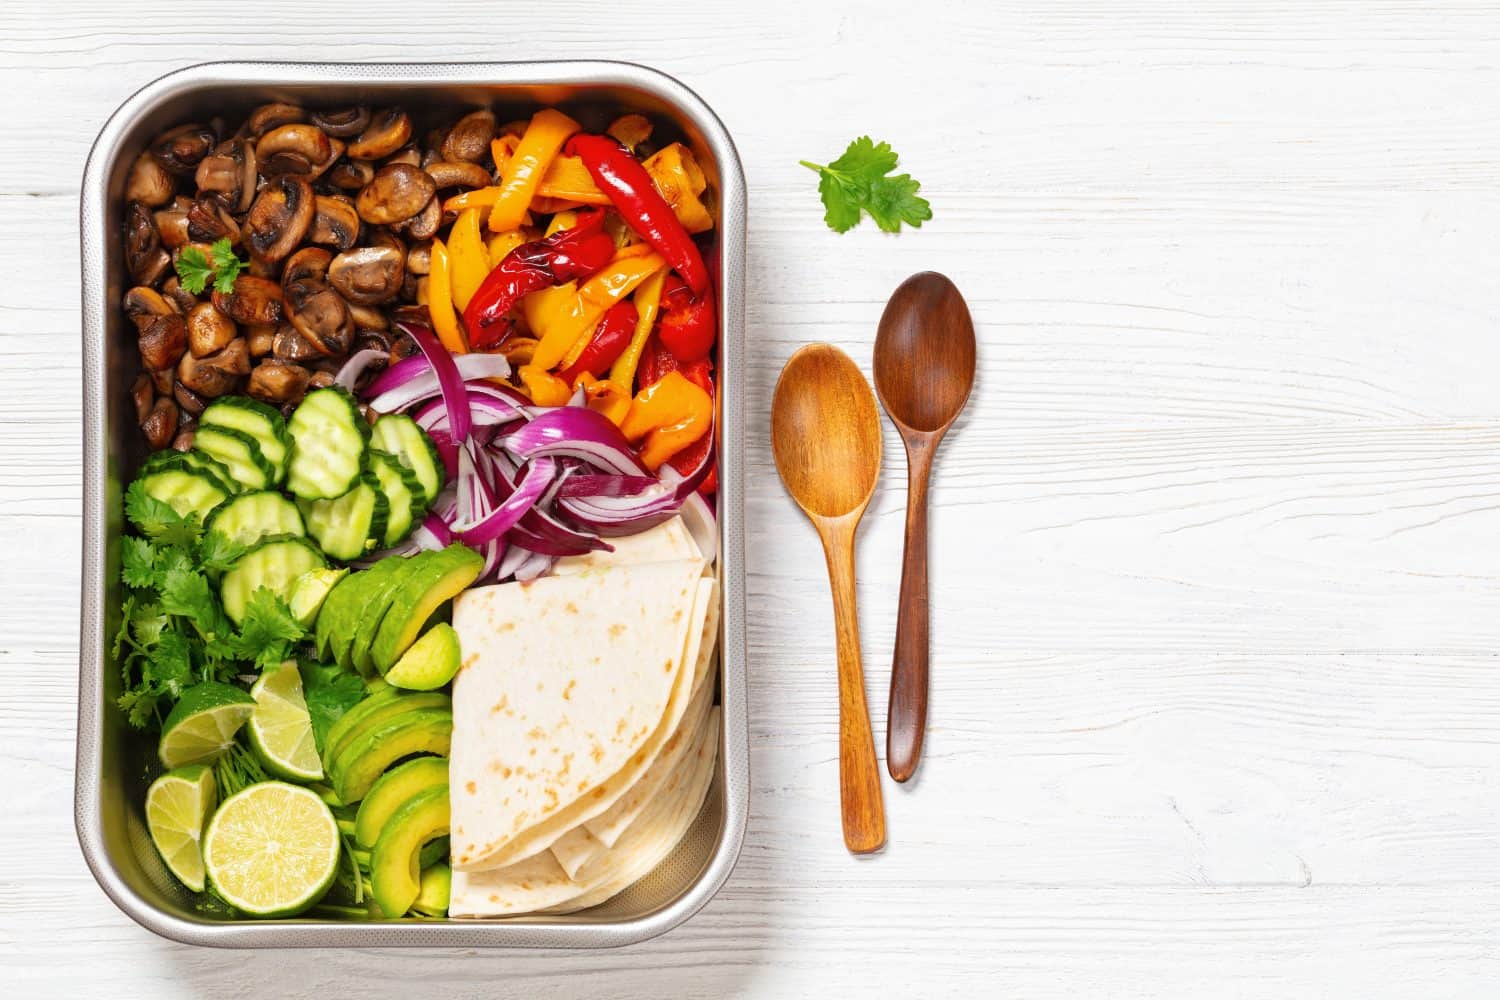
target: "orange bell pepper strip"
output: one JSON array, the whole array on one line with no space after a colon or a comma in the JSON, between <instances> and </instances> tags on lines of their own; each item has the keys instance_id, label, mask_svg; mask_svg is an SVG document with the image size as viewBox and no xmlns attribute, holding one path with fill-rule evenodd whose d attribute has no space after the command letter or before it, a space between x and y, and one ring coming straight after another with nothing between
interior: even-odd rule
<instances>
[{"instance_id":1,"label":"orange bell pepper strip","mask_svg":"<svg viewBox=\"0 0 1500 1000\"><path fill-rule=\"evenodd\" d=\"M644 347L654 327L659 310L664 282L668 272L664 267L644 281L632 296L638 312L638 320L631 342L611 367L609 379L629 390L634 385L636 372Z\"/></svg>"},{"instance_id":2,"label":"orange bell pepper strip","mask_svg":"<svg viewBox=\"0 0 1500 1000\"><path fill-rule=\"evenodd\" d=\"M653 128L651 121L643 115L632 113L614 119L605 132L633 150L650 138Z\"/></svg>"},{"instance_id":3,"label":"orange bell pepper strip","mask_svg":"<svg viewBox=\"0 0 1500 1000\"><path fill-rule=\"evenodd\" d=\"M533 356L537 342L534 338L514 336L504 342L500 350L516 369L528 364Z\"/></svg>"},{"instance_id":4,"label":"orange bell pepper strip","mask_svg":"<svg viewBox=\"0 0 1500 1000\"><path fill-rule=\"evenodd\" d=\"M664 259L645 244L623 248L605 268L579 285L571 300L562 302L558 314L544 321L545 333L533 328L541 340L532 363L549 370L558 366L582 337L587 338L608 308L628 295L643 281L665 265Z\"/></svg>"},{"instance_id":5,"label":"orange bell pepper strip","mask_svg":"<svg viewBox=\"0 0 1500 1000\"><path fill-rule=\"evenodd\" d=\"M468 353L467 343L458 321L452 296L450 272L450 255L442 241L434 239L432 244L430 270L427 283L428 293L428 308L434 332L442 344L453 354Z\"/></svg>"},{"instance_id":6,"label":"orange bell pepper strip","mask_svg":"<svg viewBox=\"0 0 1500 1000\"><path fill-rule=\"evenodd\" d=\"M572 389L561 379L534 364L520 366L518 373L524 390L534 403L540 406L561 406L566 404L572 395Z\"/></svg>"},{"instance_id":7,"label":"orange bell pepper strip","mask_svg":"<svg viewBox=\"0 0 1500 1000\"><path fill-rule=\"evenodd\" d=\"M449 235L450 277L453 301L460 311L466 308L471 298L491 269L488 252L481 235L480 222L483 209L471 208L463 211L453 225Z\"/></svg>"},{"instance_id":8,"label":"orange bell pepper strip","mask_svg":"<svg viewBox=\"0 0 1500 1000\"><path fill-rule=\"evenodd\" d=\"M632 442L644 441L640 453L642 463L653 472L673 456L698 440L711 429L713 418L713 403L708 393L674 370L636 395L621 426L622 433Z\"/></svg>"},{"instance_id":9,"label":"orange bell pepper strip","mask_svg":"<svg viewBox=\"0 0 1500 1000\"><path fill-rule=\"evenodd\" d=\"M591 175L578 157L559 155L549 165L538 186L537 194L549 198L574 201L584 204L611 205L608 196L597 187Z\"/></svg>"},{"instance_id":10,"label":"orange bell pepper strip","mask_svg":"<svg viewBox=\"0 0 1500 1000\"><path fill-rule=\"evenodd\" d=\"M618 427L623 421L630 408L632 400L628 390L609 379L598 379L585 370L578 377L575 384L583 387L588 408L602 414Z\"/></svg>"},{"instance_id":11,"label":"orange bell pepper strip","mask_svg":"<svg viewBox=\"0 0 1500 1000\"><path fill-rule=\"evenodd\" d=\"M713 229L713 217L699 197L707 187L707 180L692 153L680 143L672 143L645 160L643 165L658 190L689 234Z\"/></svg>"},{"instance_id":12,"label":"orange bell pepper strip","mask_svg":"<svg viewBox=\"0 0 1500 1000\"><path fill-rule=\"evenodd\" d=\"M577 122L558 111L549 108L536 112L514 152L501 173L500 192L490 216L489 227L494 233L520 227L541 181L552 161L560 151L564 142L581 128Z\"/></svg>"}]
</instances>

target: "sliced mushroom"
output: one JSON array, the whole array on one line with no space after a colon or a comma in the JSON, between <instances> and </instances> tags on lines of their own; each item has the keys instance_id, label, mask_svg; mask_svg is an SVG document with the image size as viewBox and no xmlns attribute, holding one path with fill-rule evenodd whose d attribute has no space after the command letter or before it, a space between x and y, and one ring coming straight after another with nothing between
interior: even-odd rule
<instances>
[{"instance_id":1,"label":"sliced mushroom","mask_svg":"<svg viewBox=\"0 0 1500 1000\"><path fill-rule=\"evenodd\" d=\"M199 359L190 354L185 354L177 366L177 379L186 388L202 397L210 399L223 395L235 389L241 377L250 371L248 346L243 338L236 338L217 353Z\"/></svg>"},{"instance_id":2,"label":"sliced mushroom","mask_svg":"<svg viewBox=\"0 0 1500 1000\"><path fill-rule=\"evenodd\" d=\"M403 251L392 245L359 247L336 255L329 268L328 280L348 302L362 305L376 305L393 299L401 290L405 267Z\"/></svg>"},{"instance_id":3,"label":"sliced mushroom","mask_svg":"<svg viewBox=\"0 0 1500 1000\"><path fill-rule=\"evenodd\" d=\"M346 146L343 141L335 138L329 138L330 150L328 156L318 163L314 164L312 170L308 176L310 180L316 180L320 178L334 166L343 156Z\"/></svg>"},{"instance_id":4,"label":"sliced mushroom","mask_svg":"<svg viewBox=\"0 0 1500 1000\"><path fill-rule=\"evenodd\" d=\"M428 240L435 236L442 223L443 215L440 200L434 196L418 214L394 227L412 239L417 241Z\"/></svg>"},{"instance_id":5,"label":"sliced mushroom","mask_svg":"<svg viewBox=\"0 0 1500 1000\"><path fill-rule=\"evenodd\" d=\"M172 441L170 446L175 450L182 452L190 451L194 445L196 433L196 426L187 426L184 420L179 425L179 431Z\"/></svg>"},{"instance_id":6,"label":"sliced mushroom","mask_svg":"<svg viewBox=\"0 0 1500 1000\"><path fill-rule=\"evenodd\" d=\"M301 122L279 126L263 134L257 143L255 149L261 173L268 178L287 173L307 175L317 166L331 163L332 147L328 136L317 126Z\"/></svg>"},{"instance_id":7,"label":"sliced mushroom","mask_svg":"<svg viewBox=\"0 0 1500 1000\"><path fill-rule=\"evenodd\" d=\"M384 160L384 164L402 164L417 167L423 166L423 158L420 150L415 145L409 145L402 148Z\"/></svg>"},{"instance_id":8,"label":"sliced mushroom","mask_svg":"<svg viewBox=\"0 0 1500 1000\"><path fill-rule=\"evenodd\" d=\"M166 301L173 305L175 309L185 315L199 301L198 297L183 288L177 276L173 274L164 281L161 287L161 294Z\"/></svg>"},{"instance_id":9,"label":"sliced mushroom","mask_svg":"<svg viewBox=\"0 0 1500 1000\"><path fill-rule=\"evenodd\" d=\"M153 212L153 221L162 245L169 250L175 250L189 242L188 227L188 210L193 203L192 199L179 197L171 204Z\"/></svg>"},{"instance_id":10,"label":"sliced mushroom","mask_svg":"<svg viewBox=\"0 0 1500 1000\"><path fill-rule=\"evenodd\" d=\"M200 195L213 196L232 212L242 213L248 210L256 193L258 165L254 144L245 139L232 139L221 144L198 164L195 179Z\"/></svg>"},{"instance_id":11,"label":"sliced mushroom","mask_svg":"<svg viewBox=\"0 0 1500 1000\"><path fill-rule=\"evenodd\" d=\"M127 268L135 281L143 285L155 285L165 274L171 263L170 255L162 247L153 215L145 205L139 202L131 202L126 208L124 224L124 249Z\"/></svg>"},{"instance_id":12,"label":"sliced mushroom","mask_svg":"<svg viewBox=\"0 0 1500 1000\"><path fill-rule=\"evenodd\" d=\"M487 110L479 110L466 115L453 126L440 147L444 160L478 163L489 153L491 140L495 138L496 124L495 114Z\"/></svg>"},{"instance_id":13,"label":"sliced mushroom","mask_svg":"<svg viewBox=\"0 0 1500 1000\"><path fill-rule=\"evenodd\" d=\"M215 132L209 127L199 123L190 123L172 129L158 137L153 143L150 152L160 166L172 175L186 177L193 176L200 162L212 152L219 141Z\"/></svg>"},{"instance_id":14,"label":"sliced mushroom","mask_svg":"<svg viewBox=\"0 0 1500 1000\"><path fill-rule=\"evenodd\" d=\"M268 359L256 366L250 375L247 392L251 397L273 404L286 404L300 402L307 392L311 374L306 368L296 364Z\"/></svg>"},{"instance_id":15,"label":"sliced mushroom","mask_svg":"<svg viewBox=\"0 0 1500 1000\"><path fill-rule=\"evenodd\" d=\"M374 160L390 156L408 142L412 134L412 122L404 110L398 107L388 107L374 113L369 122L349 145L346 152L351 159Z\"/></svg>"},{"instance_id":16,"label":"sliced mushroom","mask_svg":"<svg viewBox=\"0 0 1500 1000\"><path fill-rule=\"evenodd\" d=\"M170 202L175 192L175 182L172 175L147 151L140 154L133 163L126 184L125 196L128 201L139 202L155 209Z\"/></svg>"},{"instance_id":17,"label":"sliced mushroom","mask_svg":"<svg viewBox=\"0 0 1500 1000\"><path fill-rule=\"evenodd\" d=\"M179 413L177 404L166 396L156 399L146 417L139 422L150 447L154 450L165 448L170 444L177 430Z\"/></svg>"},{"instance_id":18,"label":"sliced mushroom","mask_svg":"<svg viewBox=\"0 0 1500 1000\"><path fill-rule=\"evenodd\" d=\"M278 360L296 362L308 361L321 357L321 353L298 329L290 325L283 325L275 334L272 355Z\"/></svg>"},{"instance_id":19,"label":"sliced mushroom","mask_svg":"<svg viewBox=\"0 0 1500 1000\"><path fill-rule=\"evenodd\" d=\"M361 105L353 107L329 111L315 112L310 116L310 121L330 136L347 139L358 135L369 125L371 118L371 110L366 106Z\"/></svg>"},{"instance_id":20,"label":"sliced mushroom","mask_svg":"<svg viewBox=\"0 0 1500 1000\"><path fill-rule=\"evenodd\" d=\"M141 329L138 343L143 365L148 371L160 371L172 368L184 355L187 349L186 325L183 317L173 312L166 315L154 315Z\"/></svg>"},{"instance_id":21,"label":"sliced mushroom","mask_svg":"<svg viewBox=\"0 0 1500 1000\"><path fill-rule=\"evenodd\" d=\"M432 177L436 187L440 189L453 187L470 188L478 188L488 186L491 180L490 172L475 162L444 160L428 164L425 168L428 174Z\"/></svg>"},{"instance_id":22,"label":"sliced mushroom","mask_svg":"<svg viewBox=\"0 0 1500 1000\"><path fill-rule=\"evenodd\" d=\"M371 163L365 161L345 160L332 167L327 176L328 182L339 189L347 191L356 191L368 184L374 177L375 169Z\"/></svg>"},{"instance_id":23,"label":"sliced mushroom","mask_svg":"<svg viewBox=\"0 0 1500 1000\"><path fill-rule=\"evenodd\" d=\"M158 395L171 395L175 375L175 366L157 371L151 371L147 372L152 381L153 387Z\"/></svg>"},{"instance_id":24,"label":"sliced mushroom","mask_svg":"<svg viewBox=\"0 0 1500 1000\"><path fill-rule=\"evenodd\" d=\"M268 183L257 196L245 221L245 245L253 257L268 262L280 261L293 251L309 229L315 210L315 198L308 180L297 175L285 174Z\"/></svg>"},{"instance_id":25,"label":"sliced mushroom","mask_svg":"<svg viewBox=\"0 0 1500 1000\"><path fill-rule=\"evenodd\" d=\"M291 281L284 289L287 316L292 325L323 355L341 355L347 352L353 337L353 326L344 300L327 282L320 280Z\"/></svg>"},{"instance_id":26,"label":"sliced mushroom","mask_svg":"<svg viewBox=\"0 0 1500 1000\"><path fill-rule=\"evenodd\" d=\"M215 290L212 297L214 305L239 324L247 326L278 324L283 316L283 299L281 287L277 282L264 278L241 274L236 279L232 293L225 294Z\"/></svg>"},{"instance_id":27,"label":"sliced mushroom","mask_svg":"<svg viewBox=\"0 0 1500 1000\"><path fill-rule=\"evenodd\" d=\"M432 244L429 240L413 243L407 253L405 264L407 272L419 275L426 275L430 273Z\"/></svg>"},{"instance_id":28,"label":"sliced mushroom","mask_svg":"<svg viewBox=\"0 0 1500 1000\"><path fill-rule=\"evenodd\" d=\"M373 333L383 333L388 327L388 320L383 311L378 308L350 303L348 307L351 318L357 332L361 335Z\"/></svg>"},{"instance_id":29,"label":"sliced mushroom","mask_svg":"<svg viewBox=\"0 0 1500 1000\"><path fill-rule=\"evenodd\" d=\"M304 247L289 257L284 267L281 280L284 292L289 285L295 282L317 281L324 280L327 276L334 255L329 251L320 247Z\"/></svg>"},{"instance_id":30,"label":"sliced mushroom","mask_svg":"<svg viewBox=\"0 0 1500 1000\"><path fill-rule=\"evenodd\" d=\"M243 131L253 138L257 139L282 126L304 122L308 120L307 112L299 106L290 103L274 102L256 107L247 117Z\"/></svg>"},{"instance_id":31,"label":"sliced mushroom","mask_svg":"<svg viewBox=\"0 0 1500 1000\"><path fill-rule=\"evenodd\" d=\"M375 350L388 354L390 350L391 342L390 336L384 330L362 330L351 348L351 354L366 350ZM383 361L378 363L376 370L384 369L385 365Z\"/></svg>"},{"instance_id":32,"label":"sliced mushroom","mask_svg":"<svg viewBox=\"0 0 1500 1000\"><path fill-rule=\"evenodd\" d=\"M191 309L186 318L188 347L195 357L205 357L222 349L238 335L235 323L229 317L210 302L200 302Z\"/></svg>"},{"instance_id":33,"label":"sliced mushroom","mask_svg":"<svg viewBox=\"0 0 1500 1000\"><path fill-rule=\"evenodd\" d=\"M131 389L131 396L135 411L138 424L143 424L151 410L155 397L155 393L150 375L143 373L136 377Z\"/></svg>"},{"instance_id":34,"label":"sliced mushroom","mask_svg":"<svg viewBox=\"0 0 1500 1000\"><path fill-rule=\"evenodd\" d=\"M341 195L317 195L315 199L315 210L313 223L306 237L312 243L325 245L340 251L350 249L358 239L361 222L358 212L352 200Z\"/></svg>"},{"instance_id":35,"label":"sliced mushroom","mask_svg":"<svg viewBox=\"0 0 1500 1000\"><path fill-rule=\"evenodd\" d=\"M271 353L274 345L274 337L279 327L272 325L259 325L248 328L245 334L250 355L254 358L259 358Z\"/></svg>"},{"instance_id":36,"label":"sliced mushroom","mask_svg":"<svg viewBox=\"0 0 1500 1000\"><path fill-rule=\"evenodd\" d=\"M379 169L370 183L360 191L356 199L356 208L361 218L366 222L377 225L399 223L420 213L436 193L436 186L431 176L417 167L405 164L388 164Z\"/></svg>"},{"instance_id":37,"label":"sliced mushroom","mask_svg":"<svg viewBox=\"0 0 1500 1000\"><path fill-rule=\"evenodd\" d=\"M122 305L126 314L132 321L138 332L143 333L155 317L179 314L172 301L156 290L147 286L136 286L127 291L122 300Z\"/></svg>"},{"instance_id":38,"label":"sliced mushroom","mask_svg":"<svg viewBox=\"0 0 1500 1000\"><path fill-rule=\"evenodd\" d=\"M213 198L202 198L192 202L186 211L186 234L189 241L210 244L227 237L232 245L240 243L241 233L239 224L224 206Z\"/></svg>"},{"instance_id":39,"label":"sliced mushroom","mask_svg":"<svg viewBox=\"0 0 1500 1000\"><path fill-rule=\"evenodd\" d=\"M312 373L308 386L309 390L329 387L335 384L336 378L335 373L327 371L317 371Z\"/></svg>"},{"instance_id":40,"label":"sliced mushroom","mask_svg":"<svg viewBox=\"0 0 1500 1000\"><path fill-rule=\"evenodd\" d=\"M179 381L174 384L173 396L182 411L195 417L200 416L207 405L205 400L196 393L189 389Z\"/></svg>"}]
</instances>

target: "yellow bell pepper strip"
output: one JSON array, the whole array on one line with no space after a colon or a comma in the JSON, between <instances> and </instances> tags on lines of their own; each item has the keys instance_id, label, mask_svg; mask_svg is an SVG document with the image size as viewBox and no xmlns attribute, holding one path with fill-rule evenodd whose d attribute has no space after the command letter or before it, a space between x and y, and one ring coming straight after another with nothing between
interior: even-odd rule
<instances>
[{"instance_id":1,"label":"yellow bell pepper strip","mask_svg":"<svg viewBox=\"0 0 1500 1000\"><path fill-rule=\"evenodd\" d=\"M573 384L580 373L586 372L597 376L608 370L630 342L638 322L637 307L627 299L615 303L604 314L588 338L581 338L582 346L577 345L571 350L559 375L564 381Z\"/></svg>"},{"instance_id":2,"label":"yellow bell pepper strip","mask_svg":"<svg viewBox=\"0 0 1500 1000\"><path fill-rule=\"evenodd\" d=\"M584 206L583 202L567 199L553 198L539 194L532 199L531 209L536 215L543 216L572 211Z\"/></svg>"},{"instance_id":3,"label":"yellow bell pepper strip","mask_svg":"<svg viewBox=\"0 0 1500 1000\"><path fill-rule=\"evenodd\" d=\"M450 255L442 241L434 239L432 243L430 270L428 277L428 308L434 332L445 348L455 355L467 353L467 344L459 325L453 302L450 275Z\"/></svg>"},{"instance_id":4,"label":"yellow bell pepper strip","mask_svg":"<svg viewBox=\"0 0 1500 1000\"><path fill-rule=\"evenodd\" d=\"M629 390L634 385L636 370L648 338L652 332L659 310L664 282L668 272L663 268L651 276L639 286L633 297L638 315L638 320L631 342L612 366L608 379Z\"/></svg>"},{"instance_id":5,"label":"yellow bell pepper strip","mask_svg":"<svg viewBox=\"0 0 1500 1000\"><path fill-rule=\"evenodd\" d=\"M640 453L641 462L653 472L673 456L701 438L711 429L713 418L713 403L707 392L674 370L636 395L621 426L622 433L632 442L644 440Z\"/></svg>"},{"instance_id":6,"label":"yellow bell pepper strip","mask_svg":"<svg viewBox=\"0 0 1500 1000\"><path fill-rule=\"evenodd\" d=\"M495 204L502 190L501 186L495 185L459 193L445 200L442 207L445 213L456 213L472 207L489 208ZM491 141L491 150L497 176L501 174L514 151L518 141L515 137L506 135Z\"/></svg>"},{"instance_id":7,"label":"yellow bell pepper strip","mask_svg":"<svg viewBox=\"0 0 1500 1000\"><path fill-rule=\"evenodd\" d=\"M644 245L627 247L619 251L610 263L579 286L571 302L564 302L560 313L546 322L546 332L540 335L540 340L533 363L547 370L557 367L581 338L587 338L609 307L626 297L643 281L665 265L664 259Z\"/></svg>"},{"instance_id":8,"label":"yellow bell pepper strip","mask_svg":"<svg viewBox=\"0 0 1500 1000\"><path fill-rule=\"evenodd\" d=\"M472 297L491 270L488 253L481 234L481 208L470 208L461 213L451 228L448 243L452 292L454 303L460 311L466 309Z\"/></svg>"},{"instance_id":9,"label":"yellow bell pepper strip","mask_svg":"<svg viewBox=\"0 0 1500 1000\"><path fill-rule=\"evenodd\" d=\"M551 236L560 231L573 228L578 224L578 213L573 211L565 211L555 214L544 232L544 237Z\"/></svg>"},{"instance_id":10,"label":"yellow bell pepper strip","mask_svg":"<svg viewBox=\"0 0 1500 1000\"><path fill-rule=\"evenodd\" d=\"M502 172L500 186L502 190L490 215L489 227L493 233L520 227L543 176L567 139L582 128L577 122L558 111L548 108L536 113Z\"/></svg>"},{"instance_id":11,"label":"yellow bell pepper strip","mask_svg":"<svg viewBox=\"0 0 1500 1000\"><path fill-rule=\"evenodd\" d=\"M621 116L611 123L605 132L627 147L633 150L650 138L653 128L651 121L643 115L632 113Z\"/></svg>"},{"instance_id":12,"label":"yellow bell pepper strip","mask_svg":"<svg viewBox=\"0 0 1500 1000\"><path fill-rule=\"evenodd\" d=\"M706 178L690 150L680 143L672 143L645 160L643 165L657 188L685 229L690 233L698 233L713 229L714 222L711 214L699 197L707 187Z\"/></svg>"},{"instance_id":13,"label":"yellow bell pepper strip","mask_svg":"<svg viewBox=\"0 0 1500 1000\"><path fill-rule=\"evenodd\" d=\"M566 199L586 204L609 205L610 201L607 195L599 189L584 164L578 157L559 155L552 162L543 176L537 190L538 195L556 199Z\"/></svg>"},{"instance_id":14,"label":"yellow bell pepper strip","mask_svg":"<svg viewBox=\"0 0 1500 1000\"><path fill-rule=\"evenodd\" d=\"M628 390L609 379L598 379L586 371L578 376L574 386L583 386L587 407L603 415L617 426L623 422L630 408L632 400Z\"/></svg>"},{"instance_id":15,"label":"yellow bell pepper strip","mask_svg":"<svg viewBox=\"0 0 1500 1000\"><path fill-rule=\"evenodd\" d=\"M521 300L520 310L527 326L536 338L540 339L544 337L553 324L563 313L565 305L573 301L577 291L577 281L571 281L561 285L542 289L528 294Z\"/></svg>"},{"instance_id":16,"label":"yellow bell pepper strip","mask_svg":"<svg viewBox=\"0 0 1500 1000\"><path fill-rule=\"evenodd\" d=\"M547 371L533 364L520 366L518 373L524 390L534 403L540 406L561 406L566 404L571 397L572 391L566 382Z\"/></svg>"},{"instance_id":17,"label":"yellow bell pepper strip","mask_svg":"<svg viewBox=\"0 0 1500 1000\"><path fill-rule=\"evenodd\" d=\"M501 351L516 369L528 364L533 356L537 342L534 338L517 336L509 339L503 344Z\"/></svg>"},{"instance_id":18,"label":"yellow bell pepper strip","mask_svg":"<svg viewBox=\"0 0 1500 1000\"><path fill-rule=\"evenodd\" d=\"M503 259L515 248L528 240L525 230L519 228L497 234L490 238L487 245L487 255L491 269L498 266Z\"/></svg>"}]
</instances>

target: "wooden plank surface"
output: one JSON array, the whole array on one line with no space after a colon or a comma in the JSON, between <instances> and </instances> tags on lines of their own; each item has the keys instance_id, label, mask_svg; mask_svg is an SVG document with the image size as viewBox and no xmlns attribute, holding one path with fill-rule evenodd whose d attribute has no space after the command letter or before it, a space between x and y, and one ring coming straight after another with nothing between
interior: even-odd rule
<instances>
[{"instance_id":1,"label":"wooden plank surface","mask_svg":"<svg viewBox=\"0 0 1500 1000\"><path fill-rule=\"evenodd\" d=\"M234 8L18 0L0 8L0 218L0 553L0 754L10 761L0 826L0 984L6 996L840 996L1492 996L1500 971L1500 600L1492 541L1500 532L1500 302L1495 233L1500 231L1500 6L1461 2L929 3L604 3L261 3ZM70 825L79 531L76 189L91 137L121 99L163 71L209 58L447 60L569 57L635 59L677 74L716 108L738 140L750 184L750 619L754 795L745 854L725 891L683 928L645 945L605 953L220 953L159 941L114 910L83 868ZM814 536L774 481L764 415L779 364L806 340L836 341L865 366L884 297L904 275L942 269L969 295L980 339L980 387L941 457L933 490L934 676L927 765L912 788L887 786L891 845L879 858L851 860L838 839L831 613ZM829 234L802 159L827 160L864 132L892 142L935 206L921 232ZM887 473L860 542L863 633L877 737L883 728L904 496L898 439L886 435Z\"/></svg>"}]
</instances>

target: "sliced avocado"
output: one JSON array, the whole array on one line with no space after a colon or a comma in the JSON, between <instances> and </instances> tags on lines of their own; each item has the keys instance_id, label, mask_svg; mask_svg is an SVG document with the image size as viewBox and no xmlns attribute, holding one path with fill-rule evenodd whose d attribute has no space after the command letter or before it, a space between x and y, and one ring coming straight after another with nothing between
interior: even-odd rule
<instances>
[{"instance_id":1,"label":"sliced avocado","mask_svg":"<svg viewBox=\"0 0 1500 1000\"><path fill-rule=\"evenodd\" d=\"M419 854L419 866L425 870L436 863L449 857L450 851L449 837L445 836L428 842L422 848Z\"/></svg>"},{"instance_id":2,"label":"sliced avocado","mask_svg":"<svg viewBox=\"0 0 1500 1000\"><path fill-rule=\"evenodd\" d=\"M429 709L404 713L363 731L336 756L330 775L335 792L343 803L352 804L363 798L382 773L397 760L416 754L446 755L450 750L452 730L452 712L446 709Z\"/></svg>"},{"instance_id":3,"label":"sliced avocado","mask_svg":"<svg viewBox=\"0 0 1500 1000\"><path fill-rule=\"evenodd\" d=\"M379 629L391 605L391 601L401 584L415 572L419 572L425 552L409 558L394 558L383 561L395 564L395 569L378 580L376 586L366 594L350 648L353 665L362 675L369 676L376 674L372 654L372 647Z\"/></svg>"},{"instance_id":4,"label":"sliced avocado","mask_svg":"<svg viewBox=\"0 0 1500 1000\"><path fill-rule=\"evenodd\" d=\"M409 690L428 691L440 688L452 681L461 666L461 653L459 636L450 624L440 622L423 634L385 675L385 680L393 686Z\"/></svg>"},{"instance_id":5,"label":"sliced avocado","mask_svg":"<svg viewBox=\"0 0 1500 1000\"><path fill-rule=\"evenodd\" d=\"M446 863L435 863L428 866L423 866L421 873L419 893L411 908L414 913L429 917L443 917L447 915L451 894L452 870ZM442 837L423 848L424 855L429 847L442 842Z\"/></svg>"},{"instance_id":6,"label":"sliced avocado","mask_svg":"<svg viewBox=\"0 0 1500 1000\"><path fill-rule=\"evenodd\" d=\"M448 784L448 760L443 757L419 757L395 767L381 776L360 803L355 821L355 839L359 846L366 849L373 847L388 819L408 800L431 787Z\"/></svg>"},{"instance_id":7,"label":"sliced avocado","mask_svg":"<svg viewBox=\"0 0 1500 1000\"><path fill-rule=\"evenodd\" d=\"M386 824L372 851L371 860L371 877L374 900L387 918L398 918L404 915L418 899L421 890L419 856L422 845L449 832L450 818L449 787L442 785L427 790L402 805Z\"/></svg>"},{"instance_id":8,"label":"sliced avocado","mask_svg":"<svg viewBox=\"0 0 1500 1000\"><path fill-rule=\"evenodd\" d=\"M438 693L407 694L389 686L384 690L372 693L340 717L329 730L325 739L327 764L331 765L346 748L366 731L404 713L436 708L451 709L451 700L446 694Z\"/></svg>"},{"instance_id":9,"label":"sliced avocado","mask_svg":"<svg viewBox=\"0 0 1500 1000\"><path fill-rule=\"evenodd\" d=\"M315 623L315 650L320 661L326 663L332 662L332 654L331 650L334 626L343 616L343 608L349 600L362 586L363 572L352 572L337 583L324 600Z\"/></svg>"},{"instance_id":10,"label":"sliced avocado","mask_svg":"<svg viewBox=\"0 0 1500 1000\"><path fill-rule=\"evenodd\" d=\"M417 557L423 559L421 566L403 575L403 582L392 597L389 610L380 626L372 651L375 666L384 676L416 639L422 627L441 604L453 598L476 579L484 567L484 560L478 553L461 545L453 545L440 551Z\"/></svg>"},{"instance_id":11,"label":"sliced avocado","mask_svg":"<svg viewBox=\"0 0 1500 1000\"><path fill-rule=\"evenodd\" d=\"M294 583L288 603L293 616L305 629L315 622L326 599L337 584L349 574L348 568L328 569L313 569L305 573Z\"/></svg>"},{"instance_id":12,"label":"sliced avocado","mask_svg":"<svg viewBox=\"0 0 1500 1000\"><path fill-rule=\"evenodd\" d=\"M338 662L347 669L356 669L354 658L354 643L367 609L375 598L384 594L390 580L401 577L408 560L394 558L383 560L364 572L361 586L350 595L349 602L341 608L342 614L340 620L332 624L331 649Z\"/></svg>"}]
</instances>

